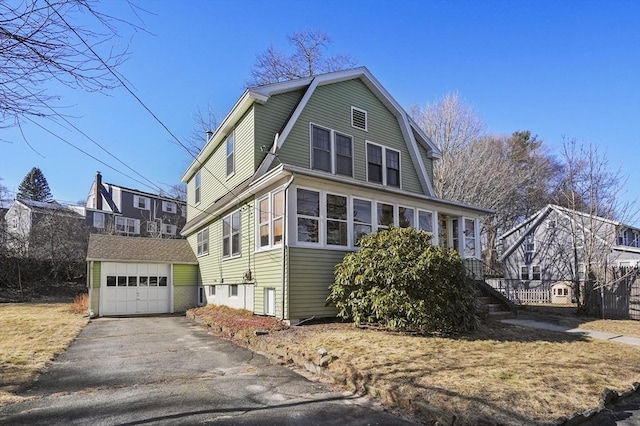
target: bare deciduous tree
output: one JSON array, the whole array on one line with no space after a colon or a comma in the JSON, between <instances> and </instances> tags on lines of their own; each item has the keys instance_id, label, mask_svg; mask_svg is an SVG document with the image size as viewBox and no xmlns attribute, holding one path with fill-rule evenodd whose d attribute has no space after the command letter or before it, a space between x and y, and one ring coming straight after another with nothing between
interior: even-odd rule
<instances>
[{"instance_id":1,"label":"bare deciduous tree","mask_svg":"<svg viewBox=\"0 0 640 426\"><path fill-rule=\"evenodd\" d=\"M114 40L119 37L118 29L123 23L134 28L139 28L129 23L101 12L95 8L97 2L93 0L13 0L0 2L0 83L0 128L21 124L22 117L29 116L47 117L56 115L52 108L59 97L46 90L45 83L55 81L64 85L89 91L100 91L118 86L118 82L111 72L127 58L127 45L118 50ZM84 25L79 24L80 20L87 20Z\"/></svg>"},{"instance_id":2,"label":"bare deciduous tree","mask_svg":"<svg viewBox=\"0 0 640 426\"><path fill-rule=\"evenodd\" d=\"M620 274L616 265L618 253L613 247L620 244L619 233L625 230L623 224L632 222L637 213L634 202L622 201L620 195L626 181L620 170L611 171L606 154L601 152L598 147L592 144L579 144L574 140L563 139L562 148L562 157L565 168L562 183L554 195L556 202L566 208L567 220L564 229L574 243L558 249L556 263L571 271L572 289L580 310L587 311L592 307L591 300L594 291L608 288L627 278L626 273ZM545 241L544 244L560 244L556 241Z\"/></svg>"},{"instance_id":3,"label":"bare deciduous tree","mask_svg":"<svg viewBox=\"0 0 640 426\"><path fill-rule=\"evenodd\" d=\"M350 55L342 54L333 55L326 57L325 52L331 40L327 33L315 30L306 30L295 32L287 36L289 43L294 47L294 51L291 55L278 50L272 45L263 52L256 55L256 60L250 71L251 78L246 82L247 86L256 86L285 81L311 76L321 73L343 70L354 67L356 62Z\"/></svg>"},{"instance_id":4,"label":"bare deciduous tree","mask_svg":"<svg viewBox=\"0 0 640 426\"><path fill-rule=\"evenodd\" d=\"M512 227L534 210L546 204L549 190L549 183L554 181L558 168L553 158L542 150L542 143L528 131L515 132L510 136L497 136L488 134L484 123L456 92L445 96L438 101L423 108L415 107L411 110L412 116L430 138L442 150L442 158L434 163L434 188L438 196L451 200L485 207L495 210L496 214L483 220L483 231L486 247L483 256L487 264L497 267L497 254L495 246L499 232Z\"/></svg>"}]
</instances>

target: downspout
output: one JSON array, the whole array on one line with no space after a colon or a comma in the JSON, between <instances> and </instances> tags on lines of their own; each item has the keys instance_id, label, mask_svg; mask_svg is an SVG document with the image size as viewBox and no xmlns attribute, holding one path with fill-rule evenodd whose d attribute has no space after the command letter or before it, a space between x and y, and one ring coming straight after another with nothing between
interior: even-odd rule
<instances>
[{"instance_id":1,"label":"downspout","mask_svg":"<svg viewBox=\"0 0 640 426\"><path fill-rule=\"evenodd\" d=\"M288 205L288 191L295 178L295 173L292 174L284 189L284 216L283 233L282 256L282 316L281 318L284 322L285 316L285 305L286 299L285 295L286 285L286 251L287 247L288 235L287 236L289 210Z\"/></svg>"}]
</instances>

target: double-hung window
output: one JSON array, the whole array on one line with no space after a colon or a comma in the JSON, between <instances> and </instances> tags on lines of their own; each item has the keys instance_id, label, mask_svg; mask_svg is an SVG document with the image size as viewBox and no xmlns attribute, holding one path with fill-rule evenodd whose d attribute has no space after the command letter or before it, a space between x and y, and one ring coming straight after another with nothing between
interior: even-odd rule
<instances>
[{"instance_id":1,"label":"double-hung window","mask_svg":"<svg viewBox=\"0 0 640 426\"><path fill-rule=\"evenodd\" d=\"M175 235L177 230L177 226L172 224L163 224L162 227L162 233L168 235Z\"/></svg>"},{"instance_id":2,"label":"double-hung window","mask_svg":"<svg viewBox=\"0 0 640 426\"><path fill-rule=\"evenodd\" d=\"M319 170L335 174L352 177L353 175L353 143L351 137L331 130L314 125L311 125L311 143L312 147L311 168L315 170Z\"/></svg>"},{"instance_id":3,"label":"double-hung window","mask_svg":"<svg viewBox=\"0 0 640 426\"><path fill-rule=\"evenodd\" d=\"M371 233L372 231L372 222L371 203L370 201L353 198L353 210L354 214L353 221L353 241L354 245L358 245L360 238Z\"/></svg>"},{"instance_id":4,"label":"double-hung window","mask_svg":"<svg viewBox=\"0 0 640 426\"><path fill-rule=\"evenodd\" d=\"M347 220L348 218L347 198L348 197L330 194L326 194L326 210L327 214L326 227L326 244L330 245L347 246L348 226Z\"/></svg>"},{"instance_id":5,"label":"double-hung window","mask_svg":"<svg viewBox=\"0 0 640 426\"><path fill-rule=\"evenodd\" d=\"M150 208L150 199L146 197L143 197L138 195L134 195L133 198L134 199L133 203L136 208L144 210L149 210Z\"/></svg>"},{"instance_id":6,"label":"double-hung window","mask_svg":"<svg viewBox=\"0 0 640 426\"><path fill-rule=\"evenodd\" d=\"M388 186L400 187L400 175L401 171L400 152L386 147L367 142L367 181L377 183Z\"/></svg>"},{"instance_id":7,"label":"double-hung window","mask_svg":"<svg viewBox=\"0 0 640 426\"><path fill-rule=\"evenodd\" d=\"M235 147L234 134L233 132L226 138L226 167L227 177L233 174L235 170L235 163L234 159Z\"/></svg>"},{"instance_id":8,"label":"double-hung window","mask_svg":"<svg viewBox=\"0 0 640 426\"><path fill-rule=\"evenodd\" d=\"M137 219L128 218L120 216L115 218L116 231L121 233L130 234L140 234L140 221Z\"/></svg>"},{"instance_id":9,"label":"double-hung window","mask_svg":"<svg viewBox=\"0 0 640 426\"><path fill-rule=\"evenodd\" d=\"M529 267L526 265L522 265L520 268L520 279L523 280L527 281L530 280Z\"/></svg>"},{"instance_id":10,"label":"double-hung window","mask_svg":"<svg viewBox=\"0 0 640 426\"><path fill-rule=\"evenodd\" d=\"M531 253L535 252L535 242L534 235L530 234L525 237L524 242L525 249L525 253Z\"/></svg>"},{"instance_id":11,"label":"double-hung window","mask_svg":"<svg viewBox=\"0 0 640 426\"><path fill-rule=\"evenodd\" d=\"M195 196L195 204L199 204L201 200L201 171L197 171L194 178Z\"/></svg>"},{"instance_id":12,"label":"double-hung window","mask_svg":"<svg viewBox=\"0 0 640 426\"><path fill-rule=\"evenodd\" d=\"M541 267L538 265L533 265L531 269L532 271L532 280L541 280Z\"/></svg>"},{"instance_id":13,"label":"double-hung window","mask_svg":"<svg viewBox=\"0 0 640 426\"><path fill-rule=\"evenodd\" d=\"M224 218L223 219L223 234L222 238L223 248L223 257L236 257L240 255L241 219L241 210L237 210Z\"/></svg>"},{"instance_id":14,"label":"double-hung window","mask_svg":"<svg viewBox=\"0 0 640 426\"><path fill-rule=\"evenodd\" d=\"M162 201L162 211L165 212L170 213L174 213L174 215L177 211L177 206L175 202Z\"/></svg>"},{"instance_id":15,"label":"double-hung window","mask_svg":"<svg viewBox=\"0 0 640 426\"><path fill-rule=\"evenodd\" d=\"M197 256L205 255L209 253L209 229L208 227L197 233Z\"/></svg>"},{"instance_id":16,"label":"double-hung window","mask_svg":"<svg viewBox=\"0 0 640 426\"><path fill-rule=\"evenodd\" d=\"M267 248L271 246L278 246L282 244L283 234L284 210L284 191L280 190L261 198L258 202L258 207L259 211L258 216L258 225L259 239L258 244L259 248Z\"/></svg>"},{"instance_id":17,"label":"double-hung window","mask_svg":"<svg viewBox=\"0 0 640 426\"><path fill-rule=\"evenodd\" d=\"M308 243L319 243L319 238L320 203L320 192L297 188L297 241Z\"/></svg>"}]
</instances>

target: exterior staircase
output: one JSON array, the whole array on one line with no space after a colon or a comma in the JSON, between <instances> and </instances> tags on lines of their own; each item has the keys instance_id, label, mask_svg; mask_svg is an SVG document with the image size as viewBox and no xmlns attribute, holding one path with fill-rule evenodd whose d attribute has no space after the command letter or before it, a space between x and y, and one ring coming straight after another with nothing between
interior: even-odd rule
<instances>
[{"instance_id":1,"label":"exterior staircase","mask_svg":"<svg viewBox=\"0 0 640 426\"><path fill-rule=\"evenodd\" d=\"M497 276L496 272L479 260L474 259L472 263L466 265L467 274L474 284L475 288L477 306L481 317L487 321L498 320L517 316L517 312L518 306L486 282L484 277Z\"/></svg>"}]
</instances>

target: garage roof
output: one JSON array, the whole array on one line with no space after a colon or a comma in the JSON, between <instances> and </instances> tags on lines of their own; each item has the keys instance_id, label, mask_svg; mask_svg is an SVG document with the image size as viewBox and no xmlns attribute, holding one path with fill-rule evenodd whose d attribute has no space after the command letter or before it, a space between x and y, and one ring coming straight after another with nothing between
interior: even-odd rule
<instances>
[{"instance_id":1,"label":"garage roof","mask_svg":"<svg viewBox=\"0 0 640 426\"><path fill-rule=\"evenodd\" d=\"M89 240L87 255L87 261L147 262L154 263L178 263L197 264L197 259L187 240L183 239L167 239L111 235L91 234Z\"/></svg>"}]
</instances>

